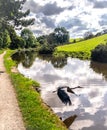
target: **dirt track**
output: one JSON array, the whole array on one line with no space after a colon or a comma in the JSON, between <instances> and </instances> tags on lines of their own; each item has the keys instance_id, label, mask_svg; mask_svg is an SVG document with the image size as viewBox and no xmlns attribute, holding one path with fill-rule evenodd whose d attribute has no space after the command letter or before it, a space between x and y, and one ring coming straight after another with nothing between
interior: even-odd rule
<instances>
[{"instance_id":1,"label":"dirt track","mask_svg":"<svg viewBox=\"0 0 107 130\"><path fill-rule=\"evenodd\" d=\"M20 110L18 106L18 102L17 101L15 92L10 80L9 76L6 72L3 61L3 57L5 53L4 53L0 55L0 130L25 130L24 124L22 118L22 116Z\"/></svg>"}]
</instances>

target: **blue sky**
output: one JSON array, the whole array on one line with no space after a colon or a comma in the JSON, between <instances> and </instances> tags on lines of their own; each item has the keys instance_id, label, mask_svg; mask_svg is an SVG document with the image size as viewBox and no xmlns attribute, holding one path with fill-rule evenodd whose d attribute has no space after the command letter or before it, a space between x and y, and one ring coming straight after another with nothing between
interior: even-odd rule
<instances>
[{"instance_id":1,"label":"blue sky","mask_svg":"<svg viewBox=\"0 0 107 130\"><path fill-rule=\"evenodd\" d=\"M69 32L71 37L81 37L83 36L85 32L90 31L94 33L95 33L104 29L107 29L107 0L27 0L27 1L24 6L24 9L30 9L31 11L29 18L30 17L36 18L35 19L35 23L34 25L29 27L35 34L36 35L48 34L53 31L55 27L61 26L65 27Z\"/></svg>"}]
</instances>

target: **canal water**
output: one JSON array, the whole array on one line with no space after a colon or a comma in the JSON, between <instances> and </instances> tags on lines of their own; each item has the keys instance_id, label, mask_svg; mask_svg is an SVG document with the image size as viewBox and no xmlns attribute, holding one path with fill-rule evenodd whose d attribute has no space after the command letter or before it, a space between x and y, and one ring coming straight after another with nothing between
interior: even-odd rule
<instances>
[{"instance_id":1,"label":"canal water","mask_svg":"<svg viewBox=\"0 0 107 130\"><path fill-rule=\"evenodd\" d=\"M55 59L50 56L39 56L32 54L28 54L24 55L20 54L13 55L13 59L18 61L18 71L27 77L30 78L39 82L41 86L41 96L44 101L45 102L51 107L56 114L64 120L69 117L75 115L76 115L76 119L75 120L69 128L69 130L107 130L107 64L103 64L94 62L91 62L87 60L82 60L74 58L59 58ZM79 88L73 89L73 92L77 94L77 95L67 92L67 88L63 88L63 89L68 95L69 96L72 103L71 105L68 104L66 105L62 102L57 93L57 90L59 86L61 87L65 86L69 86L71 88L79 86L81 86L81 88Z\"/></svg>"}]
</instances>

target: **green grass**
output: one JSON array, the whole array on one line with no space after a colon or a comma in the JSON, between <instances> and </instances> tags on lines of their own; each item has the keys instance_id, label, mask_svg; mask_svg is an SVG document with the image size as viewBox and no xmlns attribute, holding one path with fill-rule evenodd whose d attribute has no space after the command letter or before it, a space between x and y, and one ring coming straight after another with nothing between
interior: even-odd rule
<instances>
[{"instance_id":1,"label":"green grass","mask_svg":"<svg viewBox=\"0 0 107 130\"><path fill-rule=\"evenodd\" d=\"M0 51L0 53L1 55L4 51L2 48Z\"/></svg>"},{"instance_id":2,"label":"green grass","mask_svg":"<svg viewBox=\"0 0 107 130\"><path fill-rule=\"evenodd\" d=\"M81 38L75 38L77 39L70 38L69 42L72 42L70 43L74 42L75 39L75 42L79 42L79 41L83 39Z\"/></svg>"},{"instance_id":3,"label":"green grass","mask_svg":"<svg viewBox=\"0 0 107 130\"><path fill-rule=\"evenodd\" d=\"M93 50L97 45L101 43L105 43L106 40L107 42L107 34L97 37L87 40L79 42L78 42L74 44L65 45L57 47L56 50L58 52L63 52L70 55L74 55L75 57L81 55L80 58L82 55L86 55L87 58L91 57L90 56L91 50Z\"/></svg>"},{"instance_id":4,"label":"green grass","mask_svg":"<svg viewBox=\"0 0 107 130\"><path fill-rule=\"evenodd\" d=\"M16 93L19 105L20 108L23 116L23 121L24 119L25 126L27 130L67 130L67 129L57 116L56 116L50 108L46 106L41 99L40 94L34 90L34 87L39 87L39 83L36 82L24 77L24 76L18 73L15 73L11 72L11 68L14 66L16 66L16 63L12 61L12 59L10 57L13 52L14 51L8 51L5 56L4 59L5 66L11 78L13 84L15 88Z\"/></svg>"}]
</instances>

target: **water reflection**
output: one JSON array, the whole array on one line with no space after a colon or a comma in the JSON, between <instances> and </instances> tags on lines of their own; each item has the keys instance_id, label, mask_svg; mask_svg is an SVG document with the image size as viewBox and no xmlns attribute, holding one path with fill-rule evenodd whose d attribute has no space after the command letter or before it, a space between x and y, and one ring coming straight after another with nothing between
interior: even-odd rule
<instances>
[{"instance_id":1,"label":"water reflection","mask_svg":"<svg viewBox=\"0 0 107 130\"><path fill-rule=\"evenodd\" d=\"M67 63L67 58L65 57L54 57L51 55L38 55L39 59L46 60L46 61L51 62L51 64L54 66L52 67L59 68L63 68Z\"/></svg>"},{"instance_id":2,"label":"water reflection","mask_svg":"<svg viewBox=\"0 0 107 130\"><path fill-rule=\"evenodd\" d=\"M68 129L70 126L74 121L77 117L77 115L74 115L69 117L63 121L64 123L67 127Z\"/></svg>"},{"instance_id":3,"label":"water reflection","mask_svg":"<svg viewBox=\"0 0 107 130\"><path fill-rule=\"evenodd\" d=\"M106 64L103 63L91 62L90 66L95 72L103 75L106 80L107 78L107 64L105 63Z\"/></svg>"},{"instance_id":4,"label":"water reflection","mask_svg":"<svg viewBox=\"0 0 107 130\"><path fill-rule=\"evenodd\" d=\"M73 90L74 89L81 88L83 88L79 86L72 88L71 88L68 86L61 86L59 87L58 87L56 91L52 91L55 92L57 92L57 94L59 98L62 102L63 103L66 105L68 104L71 105L72 103L70 98L68 94L69 93L71 93L77 96L80 96L76 94ZM65 92L65 90L66 90L66 91Z\"/></svg>"},{"instance_id":5,"label":"water reflection","mask_svg":"<svg viewBox=\"0 0 107 130\"><path fill-rule=\"evenodd\" d=\"M36 51L31 50L33 51L19 51L12 55L12 59L16 61L17 61L18 65L19 63L23 63L22 64L25 68L29 68L33 63L37 55L38 54L34 52Z\"/></svg>"},{"instance_id":6,"label":"water reflection","mask_svg":"<svg viewBox=\"0 0 107 130\"><path fill-rule=\"evenodd\" d=\"M51 106L55 113L56 113L64 120L69 117L73 115L77 115L77 117L69 129L72 130L107 130L107 82L106 78L104 81L103 75L106 76L106 74L103 70L104 68L100 67L100 72L102 73L97 72L99 69L96 72L95 65L94 68L91 62L91 66L89 61L83 61L78 59L74 59L68 58L67 60L67 64L61 68L56 68L52 65L51 61L43 60L37 57L36 57L31 67L29 68L25 68L21 62L18 66L19 71L27 77L29 77L41 83L41 95L43 99L47 104ZM81 86L85 88L81 89L77 89L76 88L75 93L80 94L80 97L76 96L71 93L69 93L70 100L72 101L72 105L64 105L59 98L58 99L57 93L52 93L60 86L68 86L72 87L77 86ZM105 71L107 71L105 67Z\"/></svg>"},{"instance_id":7,"label":"water reflection","mask_svg":"<svg viewBox=\"0 0 107 130\"><path fill-rule=\"evenodd\" d=\"M36 57L39 57L39 59L49 62L51 62L52 65L56 68L63 68L67 63L67 58L65 57L53 57L52 55L48 55L42 54L44 55L38 55L37 52L36 53L33 49L32 51L19 51L12 55L12 59L16 61L17 61L18 65L20 63L22 63L24 67L29 68L33 63Z\"/></svg>"}]
</instances>

